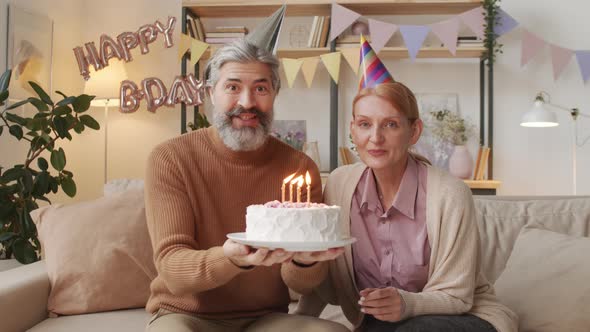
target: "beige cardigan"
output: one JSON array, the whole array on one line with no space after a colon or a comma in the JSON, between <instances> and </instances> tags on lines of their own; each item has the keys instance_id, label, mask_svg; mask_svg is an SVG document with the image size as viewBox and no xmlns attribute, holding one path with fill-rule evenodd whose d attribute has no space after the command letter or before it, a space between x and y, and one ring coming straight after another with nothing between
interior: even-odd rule
<instances>
[{"instance_id":1,"label":"beige cardigan","mask_svg":"<svg viewBox=\"0 0 590 332\"><path fill-rule=\"evenodd\" d=\"M494 294L493 288L485 278L480 268L481 260L479 237L475 218L473 201L470 189L461 181L434 167L428 166L426 215L428 235L431 248L431 253L428 280L422 292L416 293L399 290L405 306L401 319L430 314L458 314L469 313L488 321L500 332L517 331L517 316L505 306L499 303ZM361 324L363 316L358 305L359 296L354 277L351 246L348 246L344 255L329 263L329 274L320 285L302 297L296 313L318 316L327 303L340 305L347 319L357 327ZM341 206L341 223L345 235L350 235L350 207L355 188L366 166L361 163L337 168L329 177L324 194L324 200L326 204Z\"/></svg>"}]
</instances>

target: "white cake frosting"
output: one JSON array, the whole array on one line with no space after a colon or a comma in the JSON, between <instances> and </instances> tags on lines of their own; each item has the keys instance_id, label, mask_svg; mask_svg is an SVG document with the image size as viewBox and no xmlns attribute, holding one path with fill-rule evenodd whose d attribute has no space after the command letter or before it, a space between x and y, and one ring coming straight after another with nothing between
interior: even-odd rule
<instances>
[{"instance_id":1,"label":"white cake frosting","mask_svg":"<svg viewBox=\"0 0 590 332\"><path fill-rule=\"evenodd\" d=\"M339 217L340 207L313 203L309 204L305 203L281 203L277 201L261 205L252 205L247 207L246 222L246 236L248 240L265 241L296 242L314 242L337 241L342 239L339 223Z\"/></svg>"}]
</instances>

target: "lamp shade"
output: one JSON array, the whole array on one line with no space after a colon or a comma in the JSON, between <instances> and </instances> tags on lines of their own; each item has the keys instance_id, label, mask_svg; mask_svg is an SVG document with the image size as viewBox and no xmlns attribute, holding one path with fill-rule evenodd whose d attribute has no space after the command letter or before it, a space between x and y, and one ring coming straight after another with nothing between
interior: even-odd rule
<instances>
[{"instance_id":1,"label":"lamp shade","mask_svg":"<svg viewBox=\"0 0 590 332\"><path fill-rule=\"evenodd\" d=\"M91 103L92 106L114 106L120 103L119 88L122 81L127 79L127 74L123 62L116 59L111 59L108 66L98 71L91 70L90 77L86 82L84 90L84 94L96 96Z\"/></svg>"},{"instance_id":2,"label":"lamp shade","mask_svg":"<svg viewBox=\"0 0 590 332\"><path fill-rule=\"evenodd\" d=\"M523 115L520 125L524 127L553 127L559 125L555 113L546 109L542 100L536 100L532 109Z\"/></svg>"}]
</instances>

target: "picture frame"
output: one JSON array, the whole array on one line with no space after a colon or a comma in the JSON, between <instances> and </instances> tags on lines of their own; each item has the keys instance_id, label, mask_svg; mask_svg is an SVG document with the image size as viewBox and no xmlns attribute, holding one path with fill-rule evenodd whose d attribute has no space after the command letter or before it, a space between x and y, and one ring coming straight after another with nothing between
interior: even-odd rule
<instances>
[{"instance_id":1,"label":"picture frame","mask_svg":"<svg viewBox=\"0 0 590 332\"><path fill-rule=\"evenodd\" d=\"M271 135L275 137L288 144L297 150L302 151L307 140L306 127L306 120L274 120L271 132Z\"/></svg>"},{"instance_id":2,"label":"picture frame","mask_svg":"<svg viewBox=\"0 0 590 332\"><path fill-rule=\"evenodd\" d=\"M26 99L36 94L28 82L33 81L49 93L52 91L52 66L53 22L49 17L21 8L13 4L9 4L8 11L6 68L12 69L12 79L9 87L10 93L10 101L14 102Z\"/></svg>"}]
</instances>

